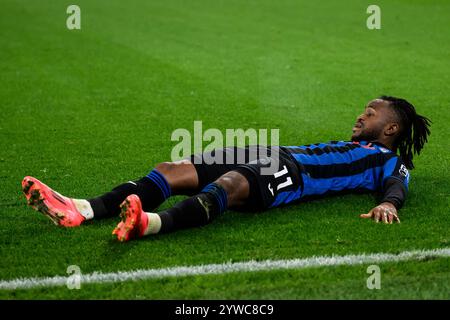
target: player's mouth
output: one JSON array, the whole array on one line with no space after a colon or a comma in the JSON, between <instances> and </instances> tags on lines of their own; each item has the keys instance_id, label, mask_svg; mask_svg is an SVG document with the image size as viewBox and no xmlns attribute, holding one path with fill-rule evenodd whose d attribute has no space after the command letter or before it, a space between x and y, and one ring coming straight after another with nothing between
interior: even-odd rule
<instances>
[{"instance_id":1,"label":"player's mouth","mask_svg":"<svg viewBox=\"0 0 450 320\"><path fill-rule=\"evenodd\" d=\"M353 130L353 134L354 133L357 131L362 129L362 124L359 122L355 123L355 124L352 130Z\"/></svg>"}]
</instances>

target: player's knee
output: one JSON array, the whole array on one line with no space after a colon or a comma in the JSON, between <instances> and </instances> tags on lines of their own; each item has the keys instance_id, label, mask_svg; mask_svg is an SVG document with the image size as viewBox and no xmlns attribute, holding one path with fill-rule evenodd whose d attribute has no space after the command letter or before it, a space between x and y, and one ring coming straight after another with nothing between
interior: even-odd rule
<instances>
[{"instance_id":1,"label":"player's knee","mask_svg":"<svg viewBox=\"0 0 450 320\"><path fill-rule=\"evenodd\" d=\"M164 162L158 163L155 167L155 169L159 171L161 174L166 175L174 174L174 173L178 172L188 166L192 166L192 164L187 160L179 160L181 161L169 162Z\"/></svg>"},{"instance_id":2,"label":"player's knee","mask_svg":"<svg viewBox=\"0 0 450 320\"><path fill-rule=\"evenodd\" d=\"M161 174L165 175L170 174L170 172L174 170L174 166L176 165L172 162L161 162L163 163L158 163L155 167L156 171L157 169Z\"/></svg>"},{"instance_id":3,"label":"player's knee","mask_svg":"<svg viewBox=\"0 0 450 320\"><path fill-rule=\"evenodd\" d=\"M222 175L218 180L217 178L216 183L222 186L225 190L227 194L229 202L234 205L238 205L248 197L249 189L249 185L247 179L241 174L238 172L232 171Z\"/></svg>"},{"instance_id":4,"label":"player's knee","mask_svg":"<svg viewBox=\"0 0 450 320\"><path fill-rule=\"evenodd\" d=\"M190 161L186 160L179 160L181 161L169 162L163 162L156 165L155 168L157 170L162 174L168 183L174 193L183 192L195 189L198 185L198 179L195 167L193 165Z\"/></svg>"}]
</instances>

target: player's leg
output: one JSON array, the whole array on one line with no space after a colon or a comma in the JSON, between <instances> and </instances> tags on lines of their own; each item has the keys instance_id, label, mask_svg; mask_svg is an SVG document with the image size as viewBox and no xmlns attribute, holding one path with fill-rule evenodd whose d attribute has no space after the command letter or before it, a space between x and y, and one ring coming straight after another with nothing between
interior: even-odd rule
<instances>
[{"instance_id":1,"label":"player's leg","mask_svg":"<svg viewBox=\"0 0 450 320\"><path fill-rule=\"evenodd\" d=\"M149 218L150 224L144 234L165 233L175 231L181 229L206 225L211 222L228 208L238 208L247 204L249 196L253 194L250 187L248 174L246 169L240 168L242 164L251 159L257 158L257 154L252 154L252 148L227 147L223 149L217 149L209 153L204 153L192 156L190 159L197 173L198 183L198 188L196 194L189 198L180 202L173 207L157 214L153 213L146 214ZM223 160L207 164L213 158ZM126 220L126 209L122 218Z\"/></svg>"},{"instance_id":2,"label":"player's leg","mask_svg":"<svg viewBox=\"0 0 450 320\"><path fill-rule=\"evenodd\" d=\"M298 174L297 167L291 163L287 166L285 161L261 159L254 163L236 166L233 170L226 173L213 182L205 186L198 194L178 203L174 207L158 213L144 213L147 217L147 227L141 235L172 232L181 229L203 226L210 223L229 208L242 209L253 211L261 211L296 200L300 195L300 180ZM269 165L271 161L277 161L277 169L273 174L263 175L261 169Z\"/></svg>"},{"instance_id":3,"label":"player's leg","mask_svg":"<svg viewBox=\"0 0 450 320\"><path fill-rule=\"evenodd\" d=\"M126 197L132 194L136 194L140 199L144 210L152 211L158 207L168 198L172 195L186 194L192 192L198 188L198 180L196 171L192 163L188 159L175 162L166 162L160 163L147 175L137 180L127 182L116 187L112 191L95 198L88 200L94 212L94 218L99 219L107 217L117 216L120 212L120 204L124 201Z\"/></svg>"},{"instance_id":4,"label":"player's leg","mask_svg":"<svg viewBox=\"0 0 450 320\"><path fill-rule=\"evenodd\" d=\"M122 205L122 220L112 233L117 235L119 241L127 241L131 239L145 236L150 234L165 233L171 232L182 229L202 226L210 223L228 208L239 207L243 206L247 201L250 194L250 187L247 179L244 175L237 171L231 171L226 173L213 182L204 187L199 193L189 198L178 203L173 207L159 213L154 213L146 212L142 208L139 198L134 195L129 196Z\"/></svg>"},{"instance_id":5,"label":"player's leg","mask_svg":"<svg viewBox=\"0 0 450 320\"><path fill-rule=\"evenodd\" d=\"M141 210L138 197L127 198L123 206L122 222L116 228L113 233L117 234L119 240L123 241L151 234L171 232L181 229L206 225L211 222L228 208L242 208L259 211L297 200L300 195L301 185L298 168L293 160L288 156L281 155L280 157L270 157L260 158L247 164L235 166L233 170L224 174L212 183L208 184L197 194L177 204L172 208L159 213L149 213ZM211 171L207 165L196 165L197 173L200 180ZM262 172L264 167L275 168L273 173Z\"/></svg>"},{"instance_id":6,"label":"player's leg","mask_svg":"<svg viewBox=\"0 0 450 320\"><path fill-rule=\"evenodd\" d=\"M148 175L137 180L128 182L115 187L112 191L95 198L89 199L75 199L66 197L58 193L35 178L31 177L25 177L22 183L22 187L29 204L35 209L43 213L51 219L55 224L65 226L78 226L86 220L103 218L118 215L120 212L120 204L124 201L126 197L132 194L138 195L141 200L144 210L151 211L158 207L166 198L173 194L182 194L194 192L198 187L198 181L197 172L192 163L188 160L182 160L177 162L167 162L158 164Z\"/></svg>"}]
</instances>

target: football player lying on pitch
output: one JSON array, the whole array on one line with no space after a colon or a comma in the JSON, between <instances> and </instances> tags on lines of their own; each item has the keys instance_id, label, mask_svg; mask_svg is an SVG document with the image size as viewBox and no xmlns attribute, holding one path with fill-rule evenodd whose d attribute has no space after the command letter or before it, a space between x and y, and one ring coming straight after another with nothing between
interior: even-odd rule
<instances>
[{"instance_id":1,"label":"football player lying on pitch","mask_svg":"<svg viewBox=\"0 0 450 320\"><path fill-rule=\"evenodd\" d=\"M146 177L120 185L104 195L86 200L69 198L61 195L36 179L28 176L23 179L22 187L29 204L35 209L48 216L55 224L67 227L79 226L86 220L99 219L121 215L121 221L113 231L120 241L143 237L151 234L164 233L208 224L229 208L262 211L290 203L305 201L312 198L342 192L380 191L382 197L379 205L360 217L386 223L400 222L398 211L404 203L408 188L409 176L408 169L413 169L413 155L420 153L430 133L430 120L416 113L414 106L403 99L383 96L368 103L363 113L357 117L350 141L336 141L300 146L265 147L257 146L218 149L209 154L198 154L181 161L159 163ZM208 156L237 159L238 152L243 152L249 161L245 163L206 164L203 160ZM153 213L171 195L190 195L187 199L162 212ZM270 165L278 168L274 174L262 174L262 170ZM264 155L250 161L258 151ZM275 149L277 157L272 156Z\"/></svg>"}]
</instances>

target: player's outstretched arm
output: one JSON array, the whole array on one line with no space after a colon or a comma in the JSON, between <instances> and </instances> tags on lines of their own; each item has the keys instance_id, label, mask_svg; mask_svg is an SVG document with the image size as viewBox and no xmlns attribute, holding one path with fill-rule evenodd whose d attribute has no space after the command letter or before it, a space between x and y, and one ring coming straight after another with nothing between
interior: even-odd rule
<instances>
[{"instance_id":1,"label":"player's outstretched arm","mask_svg":"<svg viewBox=\"0 0 450 320\"><path fill-rule=\"evenodd\" d=\"M396 222L400 223L400 221L396 207L391 203L389 202L384 202L369 211L368 213L359 215L361 218L372 219L377 223L381 221L382 221L386 224L393 224L391 223Z\"/></svg>"}]
</instances>

